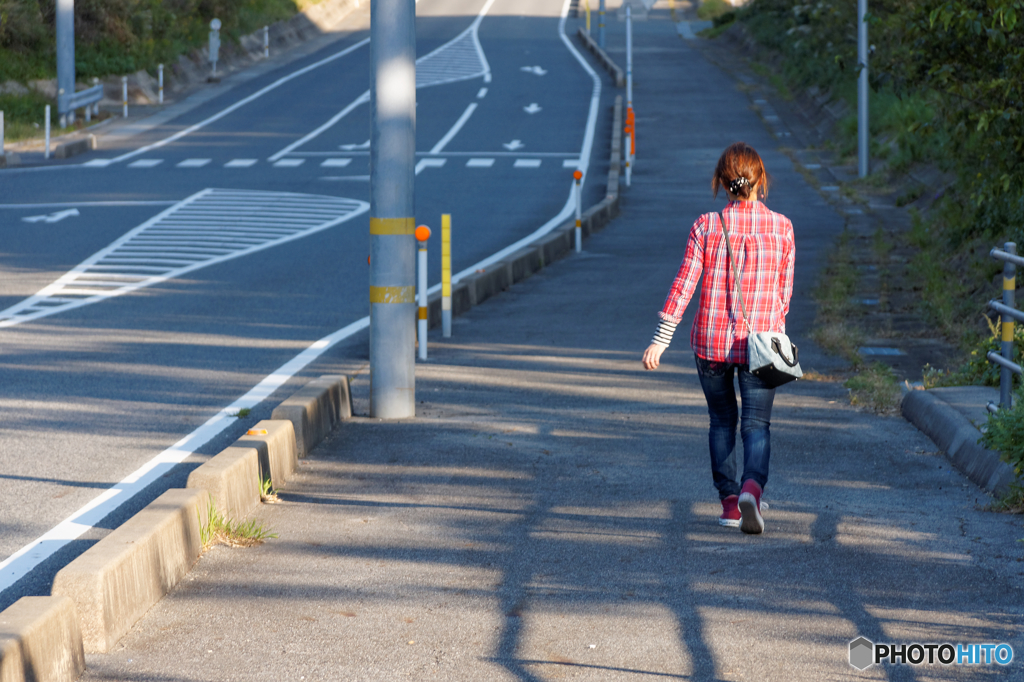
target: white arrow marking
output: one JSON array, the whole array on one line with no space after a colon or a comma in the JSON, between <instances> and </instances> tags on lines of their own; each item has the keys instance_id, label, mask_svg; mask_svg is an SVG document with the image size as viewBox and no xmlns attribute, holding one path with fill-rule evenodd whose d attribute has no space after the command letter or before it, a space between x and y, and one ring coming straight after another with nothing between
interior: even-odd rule
<instances>
[{"instance_id":1,"label":"white arrow marking","mask_svg":"<svg viewBox=\"0 0 1024 682\"><path fill-rule=\"evenodd\" d=\"M54 223L69 217L79 216L80 214L77 208L73 208L56 212L51 214L26 217L21 218L23 221L33 223L43 222L50 223Z\"/></svg>"},{"instance_id":2,"label":"white arrow marking","mask_svg":"<svg viewBox=\"0 0 1024 682\"><path fill-rule=\"evenodd\" d=\"M340 145L339 148L343 150L349 151L361 149L368 149L370 146L370 142L368 139L366 142L360 145L354 144L350 144Z\"/></svg>"},{"instance_id":3,"label":"white arrow marking","mask_svg":"<svg viewBox=\"0 0 1024 682\"><path fill-rule=\"evenodd\" d=\"M532 103L528 106L524 107L524 111L530 114L534 114L542 110L542 107L535 103Z\"/></svg>"},{"instance_id":4,"label":"white arrow marking","mask_svg":"<svg viewBox=\"0 0 1024 682\"><path fill-rule=\"evenodd\" d=\"M503 147L510 151L514 151L521 148L525 146L520 140L515 139L508 143L503 143Z\"/></svg>"},{"instance_id":5,"label":"white arrow marking","mask_svg":"<svg viewBox=\"0 0 1024 682\"><path fill-rule=\"evenodd\" d=\"M532 73L538 76L544 76L548 71L539 66L525 66L520 68L521 70L528 73Z\"/></svg>"}]
</instances>

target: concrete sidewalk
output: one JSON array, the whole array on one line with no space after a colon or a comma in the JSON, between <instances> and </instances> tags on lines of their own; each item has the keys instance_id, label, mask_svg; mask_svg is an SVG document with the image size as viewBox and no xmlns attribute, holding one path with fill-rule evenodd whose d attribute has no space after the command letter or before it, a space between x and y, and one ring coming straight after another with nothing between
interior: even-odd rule
<instances>
[{"instance_id":1,"label":"concrete sidewalk","mask_svg":"<svg viewBox=\"0 0 1024 682\"><path fill-rule=\"evenodd\" d=\"M772 474L766 490L766 534L752 537L716 525L720 509L707 464L707 414L686 339L693 307L658 372L644 372L639 364L695 215L722 206L708 195L714 162L725 145L742 138L761 151L775 182L768 205L792 217L798 238L797 290L788 326L801 348L803 366L826 374L839 364L811 344L815 272L843 220L807 186L753 113L747 96L679 38L671 21L637 23L636 95L639 161L619 219L585 244L586 253L555 264L455 321L452 340L432 334L429 361L418 366L418 418L391 424L356 416L313 452L293 481L257 515L280 536L257 548L209 550L178 588L150 611L110 654L90 655L84 680L624 680L641 679L818 681L848 679L939 680L1024 677L1019 660L1008 666L876 666L860 673L847 664L848 642L860 635L876 642L1008 642L1024 657L1021 519L982 511L989 498L954 469L927 438L901 418L881 418L852 409L836 383L803 381L779 390L774 414ZM364 370L352 382L356 414L367 415L367 384ZM354 373L360 368L340 360L324 362L322 373Z\"/></svg>"}]
</instances>

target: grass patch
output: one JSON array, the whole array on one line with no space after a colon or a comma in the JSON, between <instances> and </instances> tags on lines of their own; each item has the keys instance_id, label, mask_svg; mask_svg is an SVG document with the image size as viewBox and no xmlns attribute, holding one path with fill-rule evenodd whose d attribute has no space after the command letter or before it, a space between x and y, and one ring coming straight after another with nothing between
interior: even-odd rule
<instances>
[{"instance_id":1,"label":"grass patch","mask_svg":"<svg viewBox=\"0 0 1024 682\"><path fill-rule=\"evenodd\" d=\"M248 417L251 413L251 408L241 408L238 412L230 415L237 418L243 418Z\"/></svg>"},{"instance_id":2,"label":"grass patch","mask_svg":"<svg viewBox=\"0 0 1024 682\"><path fill-rule=\"evenodd\" d=\"M894 414L898 411L902 397L902 393L896 376L892 368L882 363L877 362L863 368L860 372L846 381L844 386L850 390L850 400L852 405L863 407L879 414Z\"/></svg>"},{"instance_id":3,"label":"grass patch","mask_svg":"<svg viewBox=\"0 0 1024 682\"><path fill-rule=\"evenodd\" d=\"M724 0L704 0L698 8L696 14L699 19L705 21L712 21L718 18L734 12L733 6Z\"/></svg>"},{"instance_id":4,"label":"grass patch","mask_svg":"<svg viewBox=\"0 0 1024 682\"><path fill-rule=\"evenodd\" d=\"M246 521L236 522L226 518L217 510L211 497L208 502L207 515L207 523L200 526L200 536L204 551L218 544L223 544L232 547L249 547L261 544L267 539L278 538L277 534L266 528L254 518Z\"/></svg>"},{"instance_id":5,"label":"grass patch","mask_svg":"<svg viewBox=\"0 0 1024 682\"><path fill-rule=\"evenodd\" d=\"M838 238L815 292L818 308L818 313L813 337L816 343L831 354L842 357L855 366L859 366L862 361L857 351L863 340L863 335L850 321L858 314L853 303L858 277L857 269L852 261L851 234L845 229Z\"/></svg>"}]
</instances>

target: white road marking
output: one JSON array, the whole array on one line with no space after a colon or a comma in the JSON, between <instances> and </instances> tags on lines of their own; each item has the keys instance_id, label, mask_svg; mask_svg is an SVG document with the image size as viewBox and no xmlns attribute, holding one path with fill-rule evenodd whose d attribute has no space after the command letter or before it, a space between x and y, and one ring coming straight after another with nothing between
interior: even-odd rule
<instances>
[{"instance_id":1,"label":"white road marking","mask_svg":"<svg viewBox=\"0 0 1024 682\"><path fill-rule=\"evenodd\" d=\"M577 168L579 165L579 159L565 159L562 163L562 168Z\"/></svg>"},{"instance_id":2,"label":"white road marking","mask_svg":"<svg viewBox=\"0 0 1024 682\"><path fill-rule=\"evenodd\" d=\"M0 312L0 328L9 327L104 300L175 278L192 271L252 253L315 233L351 219L367 211L370 205L361 201L325 196L276 192L206 189L177 203L128 233L31 297ZM115 286L108 284L113 279L119 283Z\"/></svg>"},{"instance_id":3,"label":"white road marking","mask_svg":"<svg viewBox=\"0 0 1024 682\"><path fill-rule=\"evenodd\" d=\"M548 71L539 66L525 66L521 67L521 71L533 74L539 76L545 76Z\"/></svg>"},{"instance_id":4,"label":"white road marking","mask_svg":"<svg viewBox=\"0 0 1024 682\"><path fill-rule=\"evenodd\" d=\"M532 103L524 108L524 111L529 114L533 114L537 113L543 109L536 103Z\"/></svg>"},{"instance_id":5,"label":"white road marking","mask_svg":"<svg viewBox=\"0 0 1024 682\"><path fill-rule=\"evenodd\" d=\"M163 163L163 159L141 159L128 164L128 168L152 168L162 163Z\"/></svg>"},{"instance_id":6,"label":"white road marking","mask_svg":"<svg viewBox=\"0 0 1024 682\"><path fill-rule=\"evenodd\" d=\"M282 159L278 161L273 164L274 167L285 167L290 168L297 167L303 164L305 160L300 158L290 158L288 159Z\"/></svg>"},{"instance_id":7,"label":"white road marking","mask_svg":"<svg viewBox=\"0 0 1024 682\"><path fill-rule=\"evenodd\" d=\"M0 563L0 593L11 586L71 541L79 537L123 503L152 483L203 445L237 421L235 415L240 409L255 407L293 376L336 344L368 328L369 317L363 318L317 341L304 351L269 375L250 391L215 415L203 425L151 460L121 482L99 496L43 535ZM560 39L593 81L592 94L579 167L585 174L588 168L599 106L601 84L597 75L565 35L565 24L571 0L564 0L558 29ZM574 182L570 181L567 199L562 210L534 232L453 276L453 282L501 260L564 223L575 209ZM432 294L442 289L439 282L427 291ZM360 214L369 209L365 204Z\"/></svg>"},{"instance_id":8,"label":"white road marking","mask_svg":"<svg viewBox=\"0 0 1024 682\"><path fill-rule=\"evenodd\" d=\"M367 182L371 179L369 175L353 175L351 176L323 176L320 178L321 180L344 181L363 181Z\"/></svg>"},{"instance_id":9,"label":"white road marking","mask_svg":"<svg viewBox=\"0 0 1024 682\"><path fill-rule=\"evenodd\" d=\"M32 223L44 222L47 223L55 223L69 217L78 217L80 214L77 208L71 208L61 211L55 212L51 214L26 217L22 217L22 221Z\"/></svg>"},{"instance_id":10,"label":"white road marking","mask_svg":"<svg viewBox=\"0 0 1024 682\"><path fill-rule=\"evenodd\" d=\"M483 76L485 81L490 83L490 68L479 41L478 30L480 23L496 0L487 0L474 21L467 29L447 43L424 56L416 60L416 88L422 88L465 80ZM316 129L269 157L268 161L275 161L307 143L332 127L359 106L369 102L371 93L367 90L338 113ZM354 149L358 147L342 145L342 149Z\"/></svg>"},{"instance_id":11,"label":"white road marking","mask_svg":"<svg viewBox=\"0 0 1024 682\"><path fill-rule=\"evenodd\" d=\"M488 92L488 88L484 87L478 91L477 96L478 99L481 99L486 96L487 92Z\"/></svg>"},{"instance_id":12,"label":"white road marking","mask_svg":"<svg viewBox=\"0 0 1024 682\"><path fill-rule=\"evenodd\" d=\"M182 161L175 166L179 168L200 168L210 163L212 159L206 158L191 158Z\"/></svg>"},{"instance_id":13,"label":"white road marking","mask_svg":"<svg viewBox=\"0 0 1024 682\"><path fill-rule=\"evenodd\" d=\"M466 167L473 168L491 168L496 160L492 158L471 158L466 162Z\"/></svg>"},{"instance_id":14,"label":"white road marking","mask_svg":"<svg viewBox=\"0 0 1024 682\"><path fill-rule=\"evenodd\" d=\"M347 55L356 50L369 44L368 37L328 57L293 72L275 81L249 96L237 102L204 120L159 141L111 159L99 159L88 162L82 165L99 167L126 160L164 146L185 136L203 128L286 83L298 77ZM107 163L94 163L98 161Z\"/></svg>"},{"instance_id":15,"label":"white road marking","mask_svg":"<svg viewBox=\"0 0 1024 682\"><path fill-rule=\"evenodd\" d=\"M524 147L525 146L519 139L515 139L508 143L504 143L501 145L510 151L515 151Z\"/></svg>"},{"instance_id":16,"label":"white road marking","mask_svg":"<svg viewBox=\"0 0 1024 682\"><path fill-rule=\"evenodd\" d=\"M84 167L91 167L104 168L115 162L111 159L94 159L84 163L80 165Z\"/></svg>"},{"instance_id":17,"label":"white road marking","mask_svg":"<svg viewBox=\"0 0 1024 682\"><path fill-rule=\"evenodd\" d=\"M256 159L235 159L228 162L223 166L226 168L247 168L251 167L259 161Z\"/></svg>"},{"instance_id":18,"label":"white road marking","mask_svg":"<svg viewBox=\"0 0 1024 682\"><path fill-rule=\"evenodd\" d=\"M541 163L541 159L517 159L514 163L514 168L536 168L540 167Z\"/></svg>"},{"instance_id":19,"label":"white road marking","mask_svg":"<svg viewBox=\"0 0 1024 682\"><path fill-rule=\"evenodd\" d=\"M88 206L108 207L153 206L163 206L172 205L178 203L176 200L164 201L135 201L128 200L124 201L107 201L77 202L71 203L67 202L53 203L27 204L0 204L0 209L24 209L55 208Z\"/></svg>"},{"instance_id":20,"label":"white road marking","mask_svg":"<svg viewBox=\"0 0 1024 682\"><path fill-rule=\"evenodd\" d=\"M443 158L426 158L420 160L415 167L415 174L418 175L424 168L440 168L444 166L447 160Z\"/></svg>"},{"instance_id":21,"label":"white road marking","mask_svg":"<svg viewBox=\"0 0 1024 682\"><path fill-rule=\"evenodd\" d=\"M325 160L321 163L321 167L345 167L351 164L352 158L330 158Z\"/></svg>"},{"instance_id":22,"label":"white road marking","mask_svg":"<svg viewBox=\"0 0 1024 682\"><path fill-rule=\"evenodd\" d=\"M368 150L370 146L370 139L361 144L347 144L339 145L339 149L346 151L351 151L367 149Z\"/></svg>"},{"instance_id":23,"label":"white road marking","mask_svg":"<svg viewBox=\"0 0 1024 682\"><path fill-rule=\"evenodd\" d=\"M440 153L444 148L454 137L461 129L473 113L477 107L477 103L471 103L451 128L434 146L429 153L434 154Z\"/></svg>"}]
</instances>

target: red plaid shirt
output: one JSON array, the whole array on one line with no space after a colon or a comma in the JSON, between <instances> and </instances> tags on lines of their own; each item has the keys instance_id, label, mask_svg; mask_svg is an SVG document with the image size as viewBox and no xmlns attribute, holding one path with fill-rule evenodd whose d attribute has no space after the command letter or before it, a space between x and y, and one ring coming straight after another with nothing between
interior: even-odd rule
<instances>
[{"instance_id":1,"label":"red plaid shirt","mask_svg":"<svg viewBox=\"0 0 1024 682\"><path fill-rule=\"evenodd\" d=\"M697 356L710 361L747 363L747 331L744 320L718 213L700 215L691 230L685 255L659 317L678 324L703 274L703 280L697 314L690 335L691 347ZM788 313L793 283L795 246L791 220L756 201L742 202L729 202L723 210L737 267L742 274L742 290L753 331L785 331L785 317Z\"/></svg>"}]
</instances>

